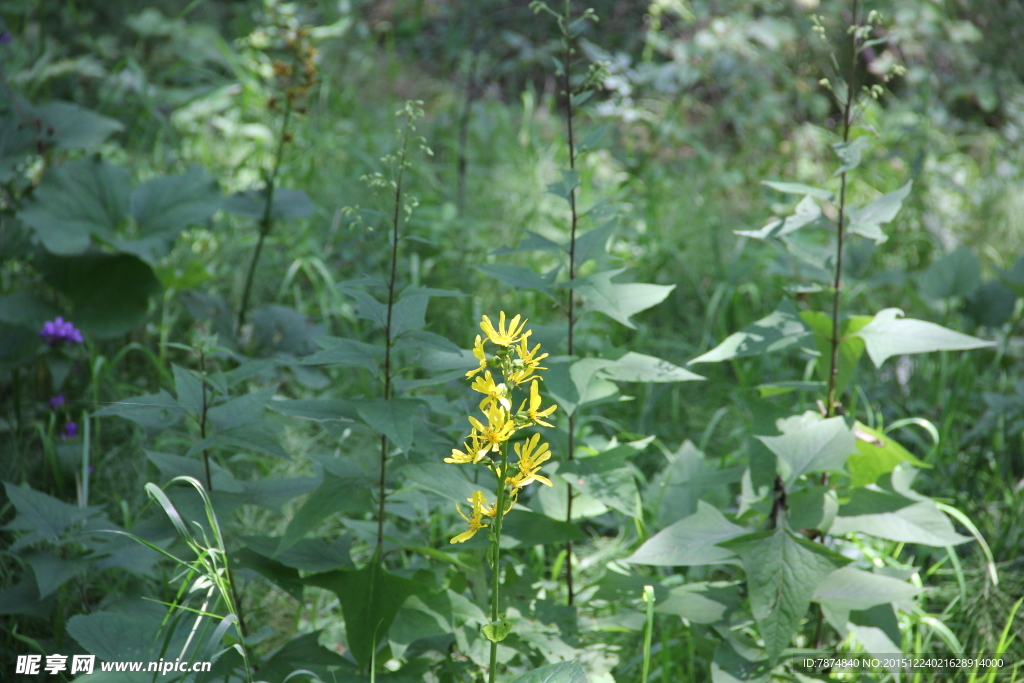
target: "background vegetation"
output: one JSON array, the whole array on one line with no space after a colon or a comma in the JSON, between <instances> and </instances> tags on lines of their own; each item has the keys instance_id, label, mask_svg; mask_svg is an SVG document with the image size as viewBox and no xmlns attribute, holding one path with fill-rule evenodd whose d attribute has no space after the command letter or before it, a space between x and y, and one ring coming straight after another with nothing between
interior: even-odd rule
<instances>
[{"instance_id":1,"label":"background vegetation","mask_svg":"<svg viewBox=\"0 0 1024 683\"><path fill-rule=\"evenodd\" d=\"M1021 680L1024 519L1024 259L1024 9L1000 0L815 1L608 0L540 6L491 0L92 2L13 0L0 9L0 518L0 676L13 680L16 654L91 653L101 660L214 659L214 672L193 680L453 681L573 681L936 680L935 672L804 667L807 654L1001 654L1005 667L943 672L941 680ZM499 562L484 535L456 545L468 499L483 479L442 460L462 444L479 400L465 379L481 314L494 318L522 313L548 357L542 392L555 411L547 487L533 485L505 521ZM490 607L495 580L511 630L499 637ZM95 674L89 680L152 680L152 675ZM884 320L932 327L878 328Z\"/></svg>"}]
</instances>

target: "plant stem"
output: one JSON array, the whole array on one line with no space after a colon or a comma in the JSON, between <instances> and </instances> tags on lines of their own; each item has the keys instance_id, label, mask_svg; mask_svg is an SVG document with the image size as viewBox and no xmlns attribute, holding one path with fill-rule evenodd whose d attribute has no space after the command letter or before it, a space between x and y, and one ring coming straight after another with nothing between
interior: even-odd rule
<instances>
[{"instance_id":1,"label":"plant stem","mask_svg":"<svg viewBox=\"0 0 1024 683\"><path fill-rule=\"evenodd\" d=\"M202 440L206 439L208 406L207 393L205 363L205 350L200 349L200 356L201 387L202 397L202 410L200 420L200 435ZM207 491L213 493L211 472L209 458L209 450L204 447L203 452Z\"/></svg>"},{"instance_id":2,"label":"plant stem","mask_svg":"<svg viewBox=\"0 0 1024 683\"><path fill-rule=\"evenodd\" d=\"M292 97L286 97L285 108L273 165L267 179L263 212L259 225L259 235L257 244L248 270L236 327L236 333L240 332L245 322L255 273L265 240L273 228L273 201L279 172L283 157L284 146L287 140L287 132L292 110Z\"/></svg>"},{"instance_id":3,"label":"plant stem","mask_svg":"<svg viewBox=\"0 0 1024 683\"><path fill-rule=\"evenodd\" d=\"M491 549L492 588L491 605L491 623L495 628L499 620L500 568L500 541L505 503L505 481L507 474L507 449L504 445L501 450L501 462L499 472L497 476L497 496L492 534ZM492 639L490 647L490 655L488 675L488 683L495 683L497 660L497 642Z\"/></svg>"},{"instance_id":4,"label":"plant stem","mask_svg":"<svg viewBox=\"0 0 1024 683\"><path fill-rule=\"evenodd\" d=\"M411 124L411 120L405 130L394 183L394 203L392 219L390 266L387 308L385 327L385 355L383 369L383 396L385 401L390 400L392 392L391 354L393 341L392 332L392 317L395 300L395 294L397 278L397 262L400 224L402 205L402 188ZM383 433L380 437L380 466L377 540L377 555L382 553L385 514L386 490L386 471L388 455L388 439Z\"/></svg>"},{"instance_id":5,"label":"plant stem","mask_svg":"<svg viewBox=\"0 0 1024 683\"><path fill-rule=\"evenodd\" d=\"M564 86L567 109L567 138L569 155L570 171L575 172L576 155L574 133L574 115L571 84L570 78L573 54L571 28L570 0L566 0L565 5L564 35L565 47ZM569 273L570 282L576 278L576 235L578 220L575 185L569 191L570 215ZM568 295L568 312L567 351L570 358L574 357L575 294L570 287ZM574 593L572 559L573 545L570 539L565 545L566 555L566 574L567 604L571 606L574 601ZM575 411L568 416L567 459L571 461L574 457L575 437ZM572 511L573 489L572 484L567 484L566 522L572 523Z\"/></svg>"},{"instance_id":6,"label":"plant stem","mask_svg":"<svg viewBox=\"0 0 1024 683\"><path fill-rule=\"evenodd\" d=\"M826 413L828 418L835 416L840 406L837 394L837 383L839 368L839 311L841 298L843 251L847 213L846 208L847 182L847 171L842 171L841 176L841 183L837 232L836 260L832 308L831 363L829 376ZM858 42L857 19L859 0L853 0L852 18L850 71L847 80L847 96L844 104L843 127L843 142L848 144L852 120L852 107L855 94L855 82L858 59Z\"/></svg>"}]
</instances>

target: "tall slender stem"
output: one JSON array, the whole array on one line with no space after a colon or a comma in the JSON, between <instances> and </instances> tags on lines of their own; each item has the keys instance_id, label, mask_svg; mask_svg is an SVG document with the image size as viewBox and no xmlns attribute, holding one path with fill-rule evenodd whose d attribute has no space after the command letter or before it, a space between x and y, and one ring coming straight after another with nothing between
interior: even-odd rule
<instances>
[{"instance_id":1,"label":"tall slender stem","mask_svg":"<svg viewBox=\"0 0 1024 683\"><path fill-rule=\"evenodd\" d=\"M501 460L500 469L497 475L497 484L496 503L491 548L492 589L491 602L491 623L496 625L499 620L500 570L500 541L504 511L506 503L505 490L505 482L508 464L507 455L507 448L503 445L501 449ZM497 642L492 639L490 647L490 654L488 674L488 683L495 683L497 660Z\"/></svg>"},{"instance_id":2,"label":"tall slender stem","mask_svg":"<svg viewBox=\"0 0 1024 683\"><path fill-rule=\"evenodd\" d=\"M402 206L402 189L410 129L407 125L404 135L394 186L394 205L392 217L390 268L388 284L388 296L385 329L385 355L383 369L383 395L385 400L390 400L392 391L392 380L391 361L393 337L392 332L392 317L394 305L397 276L397 261L400 223ZM386 471L388 455L388 438L382 434L380 438L380 466L377 541L377 554L382 553L386 495Z\"/></svg>"},{"instance_id":3,"label":"tall slender stem","mask_svg":"<svg viewBox=\"0 0 1024 683\"><path fill-rule=\"evenodd\" d=\"M200 350L201 393L202 399L200 422L200 436L202 440L206 440L208 407L205 362L205 350ZM203 455L205 468L206 484L207 491L212 493L213 489L209 457L209 449L203 448Z\"/></svg>"},{"instance_id":4,"label":"tall slender stem","mask_svg":"<svg viewBox=\"0 0 1024 683\"><path fill-rule=\"evenodd\" d=\"M566 0L565 5L564 33L565 51L564 78L564 88L567 110L567 137L569 156L570 171L575 172L576 153L574 131L574 114L571 84L571 73L573 52L571 28L570 0ZM578 221L575 185L569 191L570 215L569 269L570 282L576 278L576 236ZM568 295L568 314L567 349L570 359L575 353L574 333L575 319L575 299L574 290L570 288ZM572 559L573 544L570 539L565 546L566 557L565 561L566 569L567 604L572 605L574 601L574 589ZM568 416L567 459L573 461L575 442L575 411ZM566 522L572 523L573 488L571 484L567 484Z\"/></svg>"},{"instance_id":5,"label":"tall slender stem","mask_svg":"<svg viewBox=\"0 0 1024 683\"><path fill-rule=\"evenodd\" d=\"M836 416L839 406L839 398L837 394L837 382L839 370L839 349L840 345L839 332L839 311L841 298L842 280L843 249L847 214L846 207L847 183L847 171L842 171L837 228L836 262L833 288L831 350L831 363L829 376L826 413L828 417ZM853 0L852 18L850 70L847 79L847 93L844 105L843 126L843 142L848 143L852 123L853 103L856 91L855 86L856 70L858 62L858 39L857 20L859 0Z\"/></svg>"},{"instance_id":6,"label":"tall slender stem","mask_svg":"<svg viewBox=\"0 0 1024 683\"><path fill-rule=\"evenodd\" d=\"M273 226L273 201L280 167L282 163L284 147L288 137L287 132L292 110L292 98L287 96L280 134L271 171L267 179L263 212L259 225L259 238L248 269L236 327L239 332L245 323L256 268L263 248L264 241L271 231Z\"/></svg>"}]
</instances>

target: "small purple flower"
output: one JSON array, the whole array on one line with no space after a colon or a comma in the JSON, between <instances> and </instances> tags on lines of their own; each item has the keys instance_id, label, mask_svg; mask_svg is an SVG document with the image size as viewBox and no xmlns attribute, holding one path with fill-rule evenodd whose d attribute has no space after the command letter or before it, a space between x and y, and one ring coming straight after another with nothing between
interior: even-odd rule
<instances>
[{"instance_id":1,"label":"small purple flower","mask_svg":"<svg viewBox=\"0 0 1024 683\"><path fill-rule=\"evenodd\" d=\"M6 45L9 44L12 40L11 34L7 31L3 31L0 35L0 44Z\"/></svg>"},{"instance_id":2,"label":"small purple flower","mask_svg":"<svg viewBox=\"0 0 1024 683\"><path fill-rule=\"evenodd\" d=\"M51 409L56 410L63 406L65 402L65 397L63 393L59 393L49 399L48 404Z\"/></svg>"},{"instance_id":3,"label":"small purple flower","mask_svg":"<svg viewBox=\"0 0 1024 683\"><path fill-rule=\"evenodd\" d=\"M47 321L39 334L49 346L53 347L62 342L77 343L83 342L83 337L80 331L69 321L64 321L62 317L58 317L53 321Z\"/></svg>"},{"instance_id":4,"label":"small purple flower","mask_svg":"<svg viewBox=\"0 0 1024 683\"><path fill-rule=\"evenodd\" d=\"M87 469L87 473L90 475L94 473L95 472L95 468L93 465L89 465Z\"/></svg>"},{"instance_id":5,"label":"small purple flower","mask_svg":"<svg viewBox=\"0 0 1024 683\"><path fill-rule=\"evenodd\" d=\"M60 437L64 440L74 439L77 435L78 430L76 422L67 422L64 426L61 432Z\"/></svg>"}]
</instances>

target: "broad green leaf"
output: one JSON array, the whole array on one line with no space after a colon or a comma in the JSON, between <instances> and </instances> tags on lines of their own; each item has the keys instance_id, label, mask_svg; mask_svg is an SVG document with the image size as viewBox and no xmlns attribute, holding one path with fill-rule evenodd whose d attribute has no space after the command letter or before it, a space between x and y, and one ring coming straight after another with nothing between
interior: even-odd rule
<instances>
[{"instance_id":1,"label":"broad green leaf","mask_svg":"<svg viewBox=\"0 0 1024 683\"><path fill-rule=\"evenodd\" d=\"M526 252L541 251L561 251L565 249L562 245L532 231L526 230L527 237L520 241L517 248L501 247L491 252L491 255L506 255Z\"/></svg>"},{"instance_id":2,"label":"broad green leaf","mask_svg":"<svg viewBox=\"0 0 1024 683\"><path fill-rule=\"evenodd\" d=\"M257 675L260 681L285 681L295 672L301 670L311 670L324 681L332 681L336 678L340 682L357 680L357 666L348 659L334 651L319 644L321 631L315 631L294 638L272 654L261 664ZM296 676L287 683L306 683L308 677Z\"/></svg>"},{"instance_id":3,"label":"broad green leaf","mask_svg":"<svg viewBox=\"0 0 1024 683\"><path fill-rule=\"evenodd\" d=\"M587 683L587 677L581 665L575 661L550 664L534 669L515 678L511 683Z\"/></svg>"},{"instance_id":4,"label":"broad green leaf","mask_svg":"<svg viewBox=\"0 0 1024 683\"><path fill-rule=\"evenodd\" d=\"M554 269L543 275L526 266L511 264L496 263L477 265L475 269L493 278L518 289L530 289L538 291L554 301L554 282L558 269Z\"/></svg>"},{"instance_id":5,"label":"broad green leaf","mask_svg":"<svg viewBox=\"0 0 1024 683\"><path fill-rule=\"evenodd\" d=\"M560 286L572 288L583 297L585 309L603 313L631 329L636 328L630 317L662 302L676 286L633 283L612 283L611 279L626 271L622 268L598 273L571 281Z\"/></svg>"},{"instance_id":6,"label":"broad green leaf","mask_svg":"<svg viewBox=\"0 0 1024 683\"><path fill-rule=\"evenodd\" d=\"M766 683L771 676L772 670L771 662L763 658L763 651L749 646L740 648L735 638L718 643L711 666L711 683Z\"/></svg>"},{"instance_id":7,"label":"broad green leaf","mask_svg":"<svg viewBox=\"0 0 1024 683\"><path fill-rule=\"evenodd\" d=\"M363 402L357 406L357 413L367 426L380 435L387 436L389 440L407 454L413 445L413 424L412 419L421 405L418 401L396 398L391 399L376 399Z\"/></svg>"},{"instance_id":8,"label":"broad green leaf","mask_svg":"<svg viewBox=\"0 0 1024 683\"><path fill-rule=\"evenodd\" d=\"M608 252L606 248L608 241L618 226L617 221L610 219L597 227L577 235L575 246L575 256L577 267L589 260L599 258ZM565 247L568 251L571 245L567 243Z\"/></svg>"},{"instance_id":9,"label":"broad green leaf","mask_svg":"<svg viewBox=\"0 0 1024 683\"><path fill-rule=\"evenodd\" d=\"M923 297L936 301L956 297L967 299L981 286L981 272L979 260L967 246L962 246L930 265L922 274L919 280L919 289Z\"/></svg>"},{"instance_id":10,"label":"broad green leaf","mask_svg":"<svg viewBox=\"0 0 1024 683\"><path fill-rule=\"evenodd\" d=\"M756 387L761 398L768 398L774 396L781 395L797 391L802 391L823 392L827 383L820 381L781 381L761 384Z\"/></svg>"},{"instance_id":11,"label":"broad green leaf","mask_svg":"<svg viewBox=\"0 0 1024 683\"><path fill-rule=\"evenodd\" d=\"M395 303L392 308L390 336L392 340L396 339L404 333L422 329L425 324L425 316L430 297L424 296L411 296L402 298Z\"/></svg>"},{"instance_id":12,"label":"broad green leaf","mask_svg":"<svg viewBox=\"0 0 1024 683\"><path fill-rule=\"evenodd\" d=\"M37 550L23 556L23 560L30 565L35 576L39 594L39 599L46 599L65 583L76 576L85 572L89 564L85 559L63 558L54 557L49 551Z\"/></svg>"},{"instance_id":13,"label":"broad green leaf","mask_svg":"<svg viewBox=\"0 0 1024 683\"><path fill-rule=\"evenodd\" d=\"M837 397L842 395L851 380L865 348L864 340L854 334L871 321L871 316L852 316L842 321L839 328L838 370L836 384ZM816 346L819 352L816 367L820 379L827 384L831 370L832 338L832 320L830 316L816 311L803 311L800 315L806 324L813 330Z\"/></svg>"},{"instance_id":14,"label":"broad green leaf","mask_svg":"<svg viewBox=\"0 0 1024 683\"><path fill-rule=\"evenodd\" d=\"M376 323L379 327L384 328L387 320L387 307L370 294L359 289L338 285L338 288L347 295L353 298L356 302L356 312L359 317Z\"/></svg>"},{"instance_id":15,"label":"broad green leaf","mask_svg":"<svg viewBox=\"0 0 1024 683\"><path fill-rule=\"evenodd\" d=\"M588 358L573 360L567 359L550 359L544 362L548 369L544 374L544 388L567 414L572 415L579 406L608 399L618 393L618 387L604 376L603 370L613 362L598 358Z\"/></svg>"},{"instance_id":16,"label":"broad green leaf","mask_svg":"<svg viewBox=\"0 0 1024 683\"><path fill-rule=\"evenodd\" d=\"M574 488L627 515L636 518L642 518L639 495L636 479L636 470L618 453L610 451L593 456L561 462L558 469L558 475Z\"/></svg>"},{"instance_id":17,"label":"broad green leaf","mask_svg":"<svg viewBox=\"0 0 1024 683\"><path fill-rule=\"evenodd\" d=\"M159 659L161 641L157 638L162 618L167 608L140 600L124 609L116 611L112 610L77 615L68 620L67 631L85 650L100 659L108 662L154 660ZM185 634L177 631L167 652L181 652Z\"/></svg>"},{"instance_id":18,"label":"broad green leaf","mask_svg":"<svg viewBox=\"0 0 1024 683\"><path fill-rule=\"evenodd\" d=\"M787 497L788 521L791 528L796 529L815 529L824 533L828 532L838 511L839 505L836 492L828 486L813 486L793 492Z\"/></svg>"},{"instance_id":19,"label":"broad green leaf","mask_svg":"<svg viewBox=\"0 0 1024 683\"><path fill-rule=\"evenodd\" d=\"M892 356L908 354L923 353L941 350L968 350L995 346L995 342L989 342L954 331L935 324L919 320L902 318L903 312L896 308L888 308L877 313L872 321L866 325L856 334L864 340L869 355L876 367Z\"/></svg>"},{"instance_id":20,"label":"broad green leaf","mask_svg":"<svg viewBox=\"0 0 1024 683\"><path fill-rule=\"evenodd\" d=\"M800 476L813 472L822 471L842 472L847 458L855 449L855 438L852 432L841 417L833 417L778 436L756 436L760 441L777 456L779 474L783 477L787 488L793 485Z\"/></svg>"},{"instance_id":21,"label":"broad green leaf","mask_svg":"<svg viewBox=\"0 0 1024 683\"><path fill-rule=\"evenodd\" d=\"M559 543L567 541L584 541L587 537L577 524L554 519L540 513L523 510L515 510L506 516L503 522L501 544L502 548L525 547L531 547L537 545Z\"/></svg>"},{"instance_id":22,"label":"broad green leaf","mask_svg":"<svg viewBox=\"0 0 1024 683\"><path fill-rule=\"evenodd\" d=\"M789 644L800 622L807 612L813 592L820 582L837 568L850 562L850 560L815 543L794 536L780 527L774 531L759 532L728 540L721 545L739 555L746 572L752 612L770 660L774 660Z\"/></svg>"},{"instance_id":23,"label":"broad green leaf","mask_svg":"<svg viewBox=\"0 0 1024 683\"><path fill-rule=\"evenodd\" d=\"M994 328L998 327L1007 321L1013 313L1019 295L1011 288L999 280L992 280L982 284L967 300L964 312L970 319L978 325Z\"/></svg>"},{"instance_id":24,"label":"broad green leaf","mask_svg":"<svg viewBox=\"0 0 1024 683\"><path fill-rule=\"evenodd\" d=\"M282 557L287 550L302 540L304 536L317 528L324 520L333 515L346 512L360 514L373 509L374 505L367 480L339 477L325 471L323 482L294 514L273 553L274 558Z\"/></svg>"},{"instance_id":25,"label":"broad green leaf","mask_svg":"<svg viewBox=\"0 0 1024 683\"><path fill-rule=\"evenodd\" d=\"M485 638L490 641L495 643L503 641L512 631L512 624L506 618L502 617L497 621L484 625L481 631Z\"/></svg>"},{"instance_id":26,"label":"broad green leaf","mask_svg":"<svg viewBox=\"0 0 1024 683\"><path fill-rule=\"evenodd\" d=\"M851 497L851 502L841 507L830 531L834 535L859 532L894 541L942 547L960 544L972 540L957 533L948 519L936 506L932 501L913 502L903 499L907 504L895 510L874 512L866 512L865 507ZM851 515L855 503L862 514ZM855 496L863 488L854 491Z\"/></svg>"},{"instance_id":27,"label":"broad green leaf","mask_svg":"<svg viewBox=\"0 0 1024 683\"><path fill-rule=\"evenodd\" d=\"M399 609L410 595L427 593L426 586L385 571L375 557L365 568L356 570L342 570L310 576L304 579L304 583L332 591L339 597L345 623L349 648L356 661L363 665L370 662L375 646L387 638L388 631Z\"/></svg>"},{"instance_id":28,"label":"broad green leaf","mask_svg":"<svg viewBox=\"0 0 1024 683\"><path fill-rule=\"evenodd\" d=\"M174 398L166 391L162 390L156 394L131 397L118 402L106 405L91 415L95 417L108 416L117 416L131 420L149 429L158 430L164 430L174 426L183 418L185 413Z\"/></svg>"},{"instance_id":29,"label":"broad green leaf","mask_svg":"<svg viewBox=\"0 0 1024 683\"><path fill-rule=\"evenodd\" d=\"M60 311L38 293L24 291L15 293L0 298L0 322L15 325L21 325L33 329L33 334L41 328L45 322L51 320L60 315Z\"/></svg>"},{"instance_id":30,"label":"broad green leaf","mask_svg":"<svg viewBox=\"0 0 1024 683\"><path fill-rule=\"evenodd\" d=\"M211 408L208 412L208 418L216 430L226 430L259 422L264 418L266 406L272 401L275 389L271 387L245 393L230 399Z\"/></svg>"},{"instance_id":31,"label":"broad green leaf","mask_svg":"<svg viewBox=\"0 0 1024 683\"><path fill-rule=\"evenodd\" d=\"M67 102L56 101L34 107L34 113L40 120L40 127L45 130L53 129L53 143L58 149L71 150L85 150L99 145L114 133L124 130L124 126L120 122L74 104Z\"/></svg>"},{"instance_id":32,"label":"broad green leaf","mask_svg":"<svg viewBox=\"0 0 1024 683\"><path fill-rule=\"evenodd\" d=\"M67 256L83 254L91 245L93 236L106 241L114 240L115 232L127 221L129 202L129 173L126 169L108 164L96 157L84 157L49 170L34 193L32 201L18 215L23 222L33 228L45 248L52 254Z\"/></svg>"},{"instance_id":33,"label":"broad green leaf","mask_svg":"<svg viewBox=\"0 0 1024 683\"><path fill-rule=\"evenodd\" d=\"M711 624L724 621L729 614L740 608L742 601L739 584L727 582L691 582L670 589L668 597L656 605L655 612L675 615L698 624Z\"/></svg>"},{"instance_id":34,"label":"broad green leaf","mask_svg":"<svg viewBox=\"0 0 1024 683\"><path fill-rule=\"evenodd\" d=\"M569 201L571 192L580 186L580 174L576 171L564 169L560 171L561 177L559 182L547 185L547 191Z\"/></svg>"},{"instance_id":35,"label":"broad green leaf","mask_svg":"<svg viewBox=\"0 0 1024 683\"><path fill-rule=\"evenodd\" d=\"M291 543L283 543L283 538L264 536L244 536L241 540L254 552L277 561L288 567L308 572L324 572L352 566L349 550L351 545L351 538L345 536L329 541L324 538L301 539ZM284 547L284 551L278 552L279 547Z\"/></svg>"},{"instance_id":36,"label":"broad green leaf","mask_svg":"<svg viewBox=\"0 0 1024 683\"><path fill-rule=\"evenodd\" d=\"M24 578L17 583L4 588L0 588L0 615L11 615L22 614L45 619L49 617L53 606L53 600L40 601L36 581L32 578Z\"/></svg>"},{"instance_id":37,"label":"broad green leaf","mask_svg":"<svg viewBox=\"0 0 1024 683\"><path fill-rule=\"evenodd\" d=\"M175 391L177 398L177 403L182 409L191 411L197 415L203 412L204 396L202 380L198 378L195 374L176 364L172 364L172 372L174 377ZM211 389L207 388L205 401L208 407L212 401Z\"/></svg>"},{"instance_id":38,"label":"broad green leaf","mask_svg":"<svg viewBox=\"0 0 1024 683\"><path fill-rule=\"evenodd\" d=\"M186 457L192 457L209 448L238 449L243 451L260 453L271 456L285 459L289 457L276 437L257 424L248 424L219 431L211 436L196 442L187 450Z\"/></svg>"},{"instance_id":39,"label":"broad green leaf","mask_svg":"<svg viewBox=\"0 0 1024 683\"><path fill-rule=\"evenodd\" d=\"M702 501L697 502L697 512L662 530L646 541L627 561L637 564L661 566L694 566L718 564L737 561L734 552L717 544L744 534L748 530L730 522L714 507Z\"/></svg>"},{"instance_id":40,"label":"broad green leaf","mask_svg":"<svg viewBox=\"0 0 1024 683\"><path fill-rule=\"evenodd\" d=\"M761 184L781 192L791 194L799 194L807 196L811 196L828 201L832 201L833 193L828 190L799 183L770 181L762 181Z\"/></svg>"},{"instance_id":41,"label":"broad green leaf","mask_svg":"<svg viewBox=\"0 0 1024 683\"><path fill-rule=\"evenodd\" d=\"M276 560L256 552L246 547L242 547L232 551L229 556L233 568L243 568L252 570L258 573L280 588L301 603L302 602L303 584L296 569L287 566Z\"/></svg>"},{"instance_id":42,"label":"broad green leaf","mask_svg":"<svg viewBox=\"0 0 1024 683\"><path fill-rule=\"evenodd\" d=\"M692 360L688 364L703 362L714 362L755 355L787 349L800 344L811 336L811 331L800 316L795 306L788 300L783 300L774 312L740 331L729 336L715 348Z\"/></svg>"},{"instance_id":43,"label":"broad green leaf","mask_svg":"<svg viewBox=\"0 0 1024 683\"><path fill-rule=\"evenodd\" d=\"M822 216L820 208L815 200L810 196L805 196L796 206L793 214L783 219L774 220L758 230L743 230L733 231L737 235L763 240L770 238L780 238L810 225L814 225Z\"/></svg>"},{"instance_id":44,"label":"broad green leaf","mask_svg":"<svg viewBox=\"0 0 1024 683\"><path fill-rule=\"evenodd\" d=\"M356 403L345 399L293 399L291 400L274 400L267 404L269 408L282 414L316 422L327 423L350 423L357 419Z\"/></svg>"},{"instance_id":45,"label":"broad green leaf","mask_svg":"<svg viewBox=\"0 0 1024 683\"><path fill-rule=\"evenodd\" d=\"M688 440L682 444L677 452L669 456L669 463L662 472L653 479L644 492L644 503L646 508L655 513L655 526L664 527L692 514L696 511L699 498L713 491L738 482L744 469L737 467L720 469L707 461L705 455Z\"/></svg>"},{"instance_id":46,"label":"broad green leaf","mask_svg":"<svg viewBox=\"0 0 1024 683\"><path fill-rule=\"evenodd\" d=\"M22 325L0 322L0 368L16 367L29 362L35 357L39 348L40 340L37 330L42 327L29 328Z\"/></svg>"},{"instance_id":47,"label":"broad green leaf","mask_svg":"<svg viewBox=\"0 0 1024 683\"><path fill-rule=\"evenodd\" d=\"M850 566L846 566L836 570L822 580L815 589L812 600L828 604L834 609L847 610L864 610L877 605L908 600L919 594L923 590L904 581L869 572Z\"/></svg>"},{"instance_id":48,"label":"broad green leaf","mask_svg":"<svg viewBox=\"0 0 1024 683\"><path fill-rule=\"evenodd\" d=\"M889 223L895 218L902 206L902 202L909 194L912 187L912 180L899 189L884 195L866 206L859 209L852 209L849 213L849 222L846 228L848 232L857 234L873 240L878 244L884 243L888 238L880 229L880 225Z\"/></svg>"},{"instance_id":49,"label":"broad green leaf","mask_svg":"<svg viewBox=\"0 0 1024 683\"><path fill-rule=\"evenodd\" d=\"M856 168L860 165L863 152L869 147L869 139L866 135L847 142L839 142L832 145L840 161L840 167L834 172L833 177L837 177L847 172Z\"/></svg>"},{"instance_id":50,"label":"broad green leaf","mask_svg":"<svg viewBox=\"0 0 1024 683\"><path fill-rule=\"evenodd\" d=\"M4 480L3 485L8 499L17 512L17 516L3 527L10 530L29 531L34 532L32 536L55 544L60 542L60 538L69 527L79 523L100 511L99 507L83 508L60 501L37 490L21 487Z\"/></svg>"},{"instance_id":51,"label":"broad green leaf","mask_svg":"<svg viewBox=\"0 0 1024 683\"><path fill-rule=\"evenodd\" d=\"M204 223L218 210L220 202L220 193L216 182L202 169L191 167L184 174L160 177L141 183L130 195L130 209L142 236L167 232L175 234L192 225Z\"/></svg>"},{"instance_id":52,"label":"broad green leaf","mask_svg":"<svg viewBox=\"0 0 1024 683\"><path fill-rule=\"evenodd\" d=\"M635 382L671 382L701 380L705 378L659 358L633 352L627 352L626 354L602 368L601 373L606 377L614 381Z\"/></svg>"},{"instance_id":53,"label":"broad green leaf","mask_svg":"<svg viewBox=\"0 0 1024 683\"><path fill-rule=\"evenodd\" d=\"M271 220L304 218L312 214L315 208L313 203L305 192L298 190L275 188L270 215ZM266 189L237 193L224 198L220 207L232 214L259 220L263 219L266 208Z\"/></svg>"},{"instance_id":54,"label":"broad green leaf","mask_svg":"<svg viewBox=\"0 0 1024 683\"><path fill-rule=\"evenodd\" d=\"M161 291L161 286L150 266L135 256L128 254L88 254L83 256L63 257L51 256L37 261L47 282L71 300L73 309L70 319L87 334L94 337L109 338L119 336L129 332L142 323L148 311L150 298Z\"/></svg>"},{"instance_id":55,"label":"broad green leaf","mask_svg":"<svg viewBox=\"0 0 1024 683\"><path fill-rule=\"evenodd\" d=\"M402 477L409 483L460 504L465 504L475 491L488 488L473 483L466 477L466 468L444 463L438 460L439 462L406 464L400 471ZM489 483L494 480L490 478Z\"/></svg>"},{"instance_id":56,"label":"broad green leaf","mask_svg":"<svg viewBox=\"0 0 1024 683\"><path fill-rule=\"evenodd\" d=\"M856 450L847 461L847 468L851 476L851 486L857 487L875 483L883 475L893 471L902 462L906 462L916 467L931 467L913 455L895 440L881 432L856 421L854 432L859 435L856 445Z\"/></svg>"}]
</instances>

